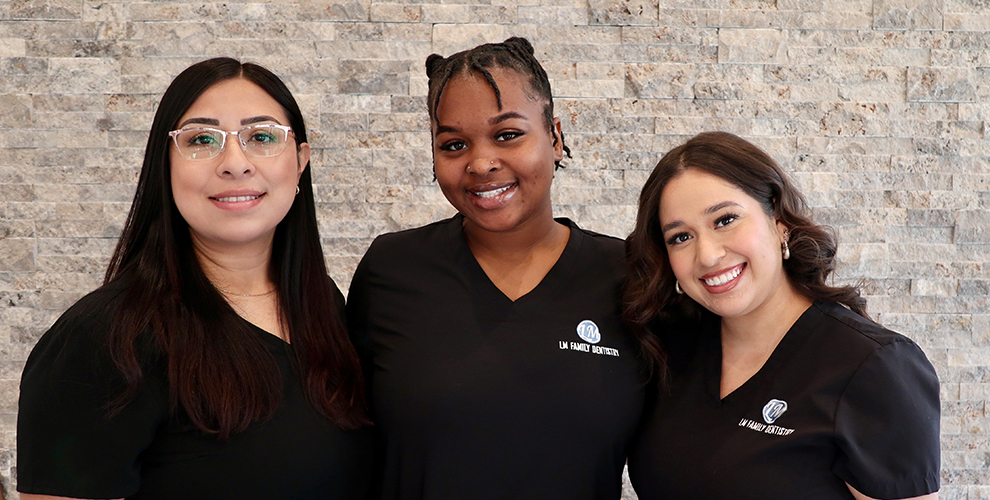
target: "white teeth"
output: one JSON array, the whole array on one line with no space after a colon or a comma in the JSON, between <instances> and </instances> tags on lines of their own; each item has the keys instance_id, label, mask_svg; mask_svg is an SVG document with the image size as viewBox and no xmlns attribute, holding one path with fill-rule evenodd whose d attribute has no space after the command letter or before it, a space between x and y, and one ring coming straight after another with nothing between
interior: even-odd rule
<instances>
[{"instance_id":1,"label":"white teeth","mask_svg":"<svg viewBox=\"0 0 990 500\"><path fill-rule=\"evenodd\" d=\"M737 277L742 271L742 267L738 267L733 270L724 274L708 279L704 279L705 283L709 286L719 286L729 282Z\"/></svg>"},{"instance_id":2,"label":"white teeth","mask_svg":"<svg viewBox=\"0 0 990 500\"><path fill-rule=\"evenodd\" d=\"M512 185L488 191L474 191L473 194L482 198L492 198L504 192L509 189Z\"/></svg>"},{"instance_id":3,"label":"white teeth","mask_svg":"<svg viewBox=\"0 0 990 500\"><path fill-rule=\"evenodd\" d=\"M245 196L227 197L215 198L221 202L241 202L253 200L261 197L257 195L251 195L249 196Z\"/></svg>"}]
</instances>

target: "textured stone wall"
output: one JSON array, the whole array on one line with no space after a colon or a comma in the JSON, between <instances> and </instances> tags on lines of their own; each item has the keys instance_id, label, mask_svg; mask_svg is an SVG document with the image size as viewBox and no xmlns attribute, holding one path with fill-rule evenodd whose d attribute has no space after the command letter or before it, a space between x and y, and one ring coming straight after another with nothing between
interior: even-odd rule
<instances>
[{"instance_id":1,"label":"textured stone wall","mask_svg":"<svg viewBox=\"0 0 990 500\"><path fill-rule=\"evenodd\" d=\"M65 308L84 293L97 287L132 197L148 129L161 91L183 67L209 56L228 55L262 63L284 77L296 95L309 123L321 227L332 274L344 289L365 247L378 233L420 225L452 213L431 178L423 61L433 51L443 54L517 34L531 38L553 81L557 110L574 157L555 179L556 212L600 232L623 236L631 229L638 189L663 152L701 130L724 129L750 138L780 159L806 192L820 221L833 225L840 235L841 279L864 278L872 312L882 323L915 339L927 352L942 379L943 499L990 499L990 310L990 139L990 4L985 0L463 0L309 0L245 3L130 2L115 0L0 0L0 474L8 486L14 478L16 404L19 374L32 345Z\"/></svg>"}]
</instances>

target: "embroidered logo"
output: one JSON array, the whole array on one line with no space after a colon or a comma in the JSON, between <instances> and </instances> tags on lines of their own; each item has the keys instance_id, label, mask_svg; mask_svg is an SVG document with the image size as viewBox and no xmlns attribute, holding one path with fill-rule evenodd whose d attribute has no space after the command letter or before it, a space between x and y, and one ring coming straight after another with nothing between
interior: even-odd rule
<instances>
[{"instance_id":1,"label":"embroidered logo","mask_svg":"<svg viewBox=\"0 0 990 500\"><path fill-rule=\"evenodd\" d=\"M788 406L785 401L775 399L771 399L762 409L762 414L764 421L768 424L772 424L787 410Z\"/></svg>"},{"instance_id":2,"label":"embroidered logo","mask_svg":"<svg viewBox=\"0 0 990 500\"><path fill-rule=\"evenodd\" d=\"M582 320L577 326L576 331L578 336L585 341L592 344L596 344L600 342L601 338L601 334L597 325L592 320Z\"/></svg>"},{"instance_id":3,"label":"embroidered logo","mask_svg":"<svg viewBox=\"0 0 990 500\"><path fill-rule=\"evenodd\" d=\"M596 345L603 339L599 328L592 320L583 320L576 326L576 332L578 336L584 343L572 341L560 340L558 343L559 349L564 350L577 351L599 355L619 357L620 355L619 350L614 348Z\"/></svg>"}]
</instances>

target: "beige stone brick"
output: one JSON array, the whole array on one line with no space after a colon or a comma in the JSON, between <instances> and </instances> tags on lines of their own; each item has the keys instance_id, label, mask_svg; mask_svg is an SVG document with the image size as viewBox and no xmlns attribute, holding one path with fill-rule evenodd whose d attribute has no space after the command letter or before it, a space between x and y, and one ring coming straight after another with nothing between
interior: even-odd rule
<instances>
[{"instance_id":1,"label":"beige stone brick","mask_svg":"<svg viewBox=\"0 0 990 500\"><path fill-rule=\"evenodd\" d=\"M9 5L10 17L17 19L27 18L41 20L72 20L81 18L81 2L70 0L10 0Z\"/></svg>"},{"instance_id":2,"label":"beige stone brick","mask_svg":"<svg viewBox=\"0 0 990 500\"><path fill-rule=\"evenodd\" d=\"M970 12L966 13L944 13L942 29L960 31L970 31L984 33L986 32L986 26L990 25L990 14L979 12ZM988 492L987 497L990 497L990 492Z\"/></svg>"},{"instance_id":3,"label":"beige stone brick","mask_svg":"<svg viewBox=\"0 0 990 500\"><path fill-rule=\"evenodd\" d=\"M742 63L775 64L786 62L787 42L785 34L780 30L756 29L723 29L719 31L718 58L718 63Z\"/></svg>"},{"instance_id":4,"label":"beige stone brick","mask_svg":"<svg viewBox=\"0 0 990 500\"><path fill-rule=\"evenodd\" d=\"M15 57L22 57L26 56L26 44L24 38L0 38L0 58Z\"/></svg>"},{"instance_id":5,"label":"beige stone brick","mask_svg":"<svg viewBox=\"0 0 990 500\"><path fill-rule=\"evenodd\" d=\"M658 0L589 0L589 24L596 25L658 25Z\"/></svg>"},{"instance_id":6,"label":"beige stone brick","mask_svg":"<svg viewBox=\"0 0 990 500\"><path fill-rule=\"evenodd\" d=\"M588 10L583 6L526 5L519 5L517 8L517 22L521 24L533 24L541 26L553 25L568 26L589 25Z\"/></svg>"},{"instance_id":7,"label":"beige stone brick","mask_svg":"<svg viewBox=\"0 0 990 500\"><path fill-rule=\"evenodd\" d=\"M374 3L370 5L370 11L369 16L372 21L391 22L413 22L417 23L423 21L423 14L421 6L417 5L396 4Z\"/></svg>"},{"instance_id":8,"label":"beige stone brick","mask_svg":"<svg viewBox=\"0 0 990 500\"><path fill-rule=\"evenodd\" d=\"M907 76L908 84L907 99L911 101L924 102L973 102L976 98L976 89L971 81L972 75L967 69L952 68L909 67Z\"/></svg>"},{"instance_id":9,"label":"beige stone brick","mask_svg":"<svg viewBox=\"0 0 990 500\"><path fill-rule=\"evenodd\" d=\"M299 0L299 18L310 20L353 21L362 21L369 20L369 13L371 0Z\"/></svg>"},{"instance_id":10,"label":"beige stone brick","mask_svg":"<svg viewBox=\"0 0 990 500\"><path fill-rule=\"evenodd\" d=\"M514 24L516 19L516 11L514 7L502 5L464 5L443 4L439 5L422 5L422 12L423 22L430 23L497 24Z\"/></svg>"},{"instance_id":11,"label":"beige stone brick","mask_svg":"<svg viewBox=\"0 0 990 500\"><path fill-rule=\"evenodd\" d=\"M446 57L460 51L485 43L500 41L506 39L504 26L493 24L479 24L469 25L447 24L436 24L433 28L433 43L431 49L433 53L437 53Z\"/></svg>"},{"instance_id":12,"label":"beige stone brick","mask_svg":"<svg viewBox=\"0 0 990 500\"><path fill-rule=\"evenodd\" d=\"M121 23L130 20L128 6L129 2L123 1L112 2L99 0L84 0L82 7L82 20L89 22L110 22Z\"/></svg>"},{"instance_id":13,"label":"beige stone brick","mask_svg":"<svg viewBox=\"0 0 990 500\"><path fill-rule=\"evenodd\" d=\"M874 18L874 29L942 29L942 1L930 0L874 0L873 10Z\"/></svg>"}]
</instances>

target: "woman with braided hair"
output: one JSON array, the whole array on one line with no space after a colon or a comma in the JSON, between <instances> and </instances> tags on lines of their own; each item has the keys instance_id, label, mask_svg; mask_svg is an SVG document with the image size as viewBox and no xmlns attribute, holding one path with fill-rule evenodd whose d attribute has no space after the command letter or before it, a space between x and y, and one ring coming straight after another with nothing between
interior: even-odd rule
<instances>
[{"instance_id":1,"label":"woman with braided hair","mask_svg":"<svg viewBox=\"0 0 990 500\"><path fill-rule=\"evenodd\" d=\"M559 119L555 118L549 80L527 39L511 38L502 43L486 44L445 58L433 54L425 62L429 78L428 109L433 143L434 173L443 194L458 212L454 217L416 229L380 236L370 247L353 277L348 304L349 326L359 345L365 346L373 416L382 440L381 498L392 499L619 499L625 453L643 408L644 382L635 339L621 322L620 294L624 254L623 241L584 230L568 219L553 219L550 190L555 168L567 153Z\"/></svg>"}]
</instances>

